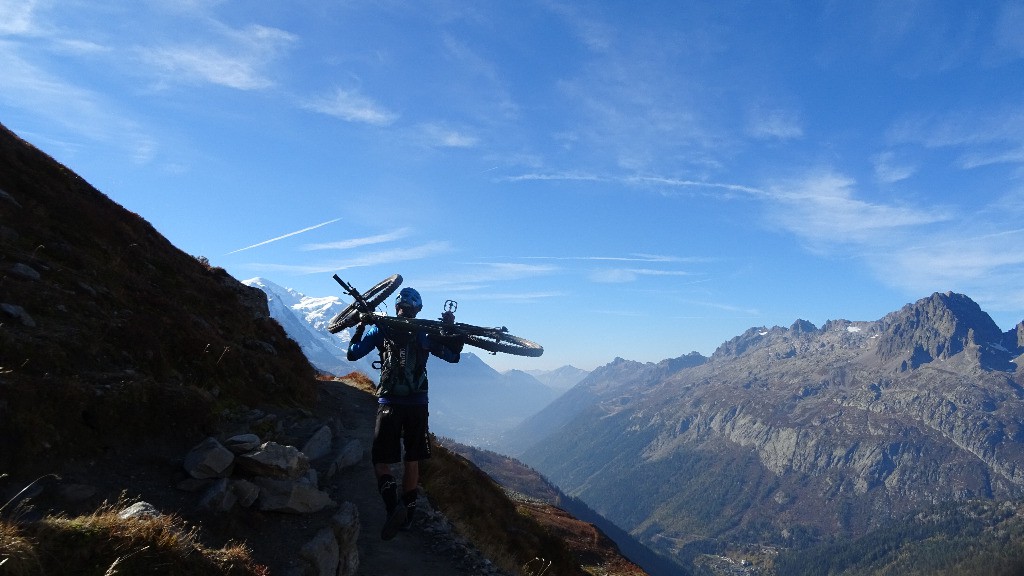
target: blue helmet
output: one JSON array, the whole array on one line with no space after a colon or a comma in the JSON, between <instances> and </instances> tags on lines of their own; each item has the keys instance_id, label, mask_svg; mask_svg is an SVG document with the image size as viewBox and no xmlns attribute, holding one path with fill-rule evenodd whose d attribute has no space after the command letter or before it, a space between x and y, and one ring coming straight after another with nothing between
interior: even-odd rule
<instances>
[{"instance_id":1,"label":"blue helmet","mask_svg":"<svg viewBox=\"0 0 1024 576\"><path fill-rule=\"evenodd\" d=\"M408 287L401 289L397 297L395 305L396 309L400 307L407 307L412 309L418 313L422 308L422 300L420 294L415 289Z\"/></svg>"}]
</instances>

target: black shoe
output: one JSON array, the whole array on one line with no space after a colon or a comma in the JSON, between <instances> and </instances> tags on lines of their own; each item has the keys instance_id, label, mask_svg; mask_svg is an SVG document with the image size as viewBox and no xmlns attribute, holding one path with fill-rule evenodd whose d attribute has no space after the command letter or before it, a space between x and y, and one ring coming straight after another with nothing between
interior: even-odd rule
<instances>
[{"instance_id":1,"label":"black shoe","mask_svg":"<svg viewBox=\"0 0 1024 576\"><path fill-rule=\"evenodd\" d=\"M395 507L393 511L389 514L381 531L381 540L390 540L394 538L407 519L407 511L405 507L400 505Z\"/></svg>"}]
</instances>

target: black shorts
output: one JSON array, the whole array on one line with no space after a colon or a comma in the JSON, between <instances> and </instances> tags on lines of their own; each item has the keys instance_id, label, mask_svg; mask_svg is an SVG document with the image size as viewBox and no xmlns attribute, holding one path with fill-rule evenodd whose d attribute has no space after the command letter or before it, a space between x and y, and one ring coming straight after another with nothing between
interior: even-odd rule
<instances>
[{"instance_id":1,"label":"black shorts","mask_svg":"<svg viewBox=\"0 0 1024 576\"><path fill-rule=\"evenodd\" d=\"M418 461L430 458L431 450L428 428L428 405L379 404L371 453L373 463L396 463L402 460L402 446L405 450L404 461Z\"/></svg>"}]
</instances>

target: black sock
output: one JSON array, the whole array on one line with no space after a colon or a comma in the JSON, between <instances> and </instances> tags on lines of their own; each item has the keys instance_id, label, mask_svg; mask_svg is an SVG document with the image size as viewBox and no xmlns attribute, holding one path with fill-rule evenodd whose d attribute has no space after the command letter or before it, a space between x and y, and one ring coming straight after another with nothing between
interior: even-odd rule
<instances>
[{"instance_id":1,"label":"black sock","mask_svg":"<svg viewBox=\"0 0 1024 576\"><path fill-rule=\"evenodd\" d=\"M417 489L414 489L403 493L402 499L407 511L407 518L406 522L410 523L416 510L416 506L418 495Z\"/></svg>"},{"instance_id":2,"label":"black sock","mask_svg":"<svg viewBox=\"0 0 1024 576\"><path fill-rule=\"evenodd\" d=\"M408 506L416 503L418 496L418 490L414 489L403 493L402 498L403 502Z\"/></svg>"},{"instance_id":3,"label":"black sock","mask_svg":"<svg viewBox=\"0 0 1024 576\"><path fill-rule=\"evenodd\" d=\"M398 495L398 486L394 477L390 475L386 474L378 477L378 489L385 504L387 512L390 515L397 505Z\"/></svg>"}]
</instances>

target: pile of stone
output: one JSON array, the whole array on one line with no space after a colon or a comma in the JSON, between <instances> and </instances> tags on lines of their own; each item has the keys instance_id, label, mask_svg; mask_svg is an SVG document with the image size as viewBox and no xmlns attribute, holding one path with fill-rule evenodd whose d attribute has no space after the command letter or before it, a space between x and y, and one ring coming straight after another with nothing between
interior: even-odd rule
<instances>
[{"instance_id":1,"label":"pile of stone","mask_svg":"<svg viewBox=\"0 0 1024 576\"><path fill-rule=\"evenodd\" d=\"M177 485L180 489L200 494L199 505L214 512L228 512L238 507L293 514L312 514L338 505L327 492L320 490L317 470L309 462L331 455L332 433L329 426L324 425L312 435L301 450L296 447L271 441L264 442L255 434L240 434L221 441L213 437L208 437L190 450L184 460L184 467L189 477ZM357 544L360 523L358 509L350 502L344 502L326 527L321 530L298 553L308 564L296 573L313 576L328 575L348 576L356 573L359 564ZM364 452L361 442L351 439L337 452L327 468L326 474L329 478L342 469L357 464L362 460Z\"/></svg>"}]
</instances>

